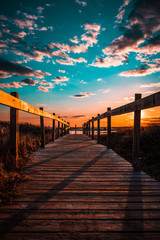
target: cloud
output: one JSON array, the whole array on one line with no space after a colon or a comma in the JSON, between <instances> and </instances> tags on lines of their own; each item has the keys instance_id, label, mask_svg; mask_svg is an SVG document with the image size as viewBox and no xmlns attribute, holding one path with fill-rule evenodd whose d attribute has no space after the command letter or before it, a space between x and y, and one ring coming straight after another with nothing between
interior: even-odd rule
<instances>
[{"instance_id":1,"label":"cloud","mask_svg":"<svg viewBox=\"0 0 160 240\"><path fill-rule=\"evenodd\" d=\"M94 93L86 92L82 92L79 94L84 95L96 95Z\"/></svg>"},{"instance_id":2,"label":"cloud","mask_svg":"<svg viewBox=\"0 0 160 240\"><path fill-rule=\"evenodd\" d=\"M33 86L37 83L39 82L36 80L34 80L30 78L26 78L26 79L21 80L21 84L24 85L32 85Z\"/></svg>"},{"instance_id":3,"label":"cloud","mask_svg":"<svg viewBox=\"0 0 160 240\"><path fill-rule=\"evenodd\" d=\"M73 39L69 39L70 41L76 44L80 43L79 42L78 37L76 35Z\"/></svg>"},{"instance_id":4,"label":"cloud","mask_svg":"<svg viewBox=\"0 0 160 240\"><path fill-rule=\"evenodd\" d=\"M83 0L84 1L80 0L75 0L75 2L83 6L84 7L88 6L87 5L87 2Z\"/></svg>"},{"instance_id":5,"label":"cloud","mask_svg":"<svg viewBox=\"0 0 160 240\"><path fill-rule=\"evenodd\" d=\"M17 26L22 29L26 28L30 30L34 30L34 21L32 20L24 19L26 20L19 19L15 19L14 21Z\"/></svg>"},{"instance_id":6,"label":"cloud","mask_svg":"<svg viewBox=\"0 0 160 240\"><path fill-rule=\"evenodd\" d=\"M81 36L81 40L84 41L86 41L87 42L89 46L93 46L93 44L96 44L98 42L97 37L99 33L100 32L89 31L87 32Z\"/></svg>"},{"instance_id":7,"label":"cloud","mask_svg":"<svg viewBox=\"0 0 160 240\"><path fill-rule=\"evenodd\" d=\"M38 7L37 8L38 12L41 14L44 9L44 8L40 6Z\"/></svg>"},{"instance_id":8,"label":"cloud","mask_svg":"<svg viewBox=\"0 0 160 240\"><path fill-rule=\"evenodd\" d=\"M78 95L74 95L70 97L77 98L84 98L89 96L81 94L80 94L76 94Z\"/></svg>"},{"instance_id":9,"label":"cloud","mask_svg":"<svg viewBox=\"0 0 160 240\"><path fill-rule=\"evenodd\" d=\"M98 92L107 93L111 91L111 89L99 89Z\"/></svg>"},{"instance_id":10,"label":"cloud","mask_svg":"<svg viewBox=\"0 0 160 240\"><path fill-rule=\"evenodd\" d=\"M43 27L37 30L41 31L45 31L49 30L45 27Z\"/></svg>"},{"instance_id":11,"label":"cloud","mask_svg":"<svg viewBox=\"0 0 160 240\"><path fill-rule=\"evenodd\" d=\"M130 0L124 0L124 2L119 9L119 12L116 17L117 18L116 22L119 23L121 23L126 10L125 8L130 2Z\"/></svg>"},{"instance_id":12,"label":"cloud","mask_svg":"<svg viewBox=\"0 0 160 240\"><path fill-rule=\"evenodd\" d=\"M0 83L0 88L22 88L22 86L17 82L13 82L9 83Z\"/></svg>"},{"instance_id":13,"label":"cloud","mask_svg":"<svg viewBox=\"0 0 160 240\"><path fill-rule=\"evenodd\" d=\"M64 70L60 70L59 68L58 72L65 73L67 71Z\"/></svg>"},{"instance_id":14,"label":"cloud","mask_svg":"<svg viewBox=\"0 0 160 240\"><path fill-rule=\"evenodd\" d=\"M38 19L38 16L32 15L25 13L23 13L24 16L29 19L36 20Z\"/></svg>"},{"instance_id":15,"label":"cloud","mask_svg":"<svg viewBox=\"0 0 160 240\"><path fill-rule=\"evenodd\" d=\"M139 45L144 41L143 34L143 33L138 25L135 25L137 26L133 26L131 29L127 29L124 35L122 35L118 38L112 41L112 43L108 46L102 50L104 54L109 55L124 55L129 53L130 52L136 52L138 48Z\"/></svg>"},{"instance_id":16,"label":"cloud","mask_svg":"<svg viewBox=\"0 0 160 240\"><path fill-rule=\"evenodd\" d=\"M86 60L85 59L81 57L76 59L72 58L69 58L69 57L65 60L61 59L57 60L56 61L61 64L64 65L75 65L75 63L84 63L82 62L86 63L88 61Z\"/></svg>"},{"instance_id":17,"label":"cloud","mask_svg":"<svg viewBox=\"0 0 160 240\"><path fill-rule=\"evenodd\" d=\"M80 94L74 95L70 97L79 98L84 98L89 96L90 95L96 95L94 93L86 92L81 92Z\"/></svg>"},{"instance_id":18,"label":"cloud","mask_svg":"<svg viewBox=\"0 0 160 240\"><path fill-rule=\"evenodd\" d=\"M93 23L95 24L86 23L85 25L84 23L84 29L87 31L92 31L99 32L101 28L101 26L97 24Z\"/></svg>"},{"instance_id":19,"label":"cloud","mask_svg":"<svg viewBox=\"0 0 160 240\"><path fill-rule=\"evenodd\" d=\"M75 64L71 61L67 59L68 60L64 60L60 59L55 61L57 61L57 62L63 65L73 65Z\"/></svg>"},{"instance_id":20,"label":"cloud","mask_svg":"<svg viewBox=\"0 0 160 240\"><path fill-rule=\"evenodd\" d=\"M41 84L38 88L39 90L44 92L48 92L50 91L48 90L53 88L53 84L49 82L46 82L44 79L41 83Z\"/></svg>"},{"instance_id":21,"label":"cloud","mask_svg":"<svg viewBox=\"0 0 160 240\"><path fill-rule=\"evenodd\" d=\"M145 84L140 86L142 88L147 88L160 87L160 82L156 83Z\"/></svg>"},{"instance_id":22,"label":"cloud","mask_svg":"<svg viewBox=\"0 0 160 240\"><path fill-rule=\"evenodd\" d=\"M74 115L76 116L72 116L72 118L80 118L88 116L86 115Z\"/></svg>"},{"instance_id":23,"label":"cloud","mask_svg":"<svg viewBox=\"0 0 160 240\"><path fill-rule=\"evenodd\" d=\"M32 69L25 66L20 65L12 62L7 61L1 58L0 59L0 73L2 76L8 74L8 78L10 75L10 74L18 76L27 76L31 77L44 78L44 76L49 76L52 75L46 72L43 73L39 70L32 70Z\"/></svg>"},{"instance_id":24,"label":"cloud","mask_svg":"<svg viewBox=\"0 0 160 240\"><path fill-rule=\"evenodd\" d=\"M123 101L128 102L130 102L134 101L134 97L125 97L124 96Z\"/></svg>"},{"instance_id":25,"label":"cloud","mask_svg":"<svg viewBox=\"0 0 160 240\"><path fill-rule=\"evenodd\" d=\"M143 0L136 0L132 6L131 10L126 21L123 18L123 14L124 16L126 10L126 6L130 3L130 0L125 0L123 4L120 8L117 17L119 22L123 21L123 25L120 26L120 30L124 33L119 37L113 40L109 45L105 47L102 51L109 59L97 58L97 61L93 62L91 66L95 66L99 67L104 66L104 67L117 66L124 64L124 62L128 62L128 55L133 52L139 55L138 59L143 62L145 61L140 54L144 54L146 59L148 54L150 55L159 53L160 43L160 33L159 35L160 27L160 17L159 12L160 10L159 1L155 0L148 0L144 2ZM143 70L140 67L140 70L125 72L125 76L133 73L133 75L144 76L152 73L158 71L158 67ZM118 61L114 61L115 64L109 64L108 61L112 57L118 57Z\"/></svg>"},{"instance_id":26,"label":"cloud","mask_svg":"<svg viewBox=\"0 0 160 240\"><path fill-rule=\"evenodd\" d=\"M96 58L95 63L94 61L91 65L90 63L89 66L99 67L100 68L108 68L112 66L116 67L117 66L123 65L123 61L125 61L125 58L123 57L120 58L119 56L109 56L103 59L99 57Z\"/></svg>"},{"instance_id":27,"label":"cloud","mask_svg":"<svg viewBox=\"0 0 160 240\"><path fill-rule=\"evenodd\" d=\"M160 71L160 67L159 65L155 65L149 68L147 67L142 67L137 69L127 70L129 71L124 71L119 74L119 76L130 77L139 77L149 75L153 73L159 72Z\"/></svg>"},{"instance_id":28,"label":"cloud","mask_svg":"<svg viewBox=\"0 0 160 240\"><path fill-rule=\"evenodd\" d=\"M81 80L80 83L85 84L87 84L87 82L83 80Z\"/></svg>"},{"instance_id":29,"label":"cloud","mask_svg":"<svg viewBox=\"0 0 160 240\"><path fill-rule=\"evenodd\" d=\"M57 84L60 82L63 82L66 81L64 82L69 81L69 80L70 79L65 76L62 77L60 76L56 77L51 81L55 81L56 85Z\"/></svg>"},{"instance_id":30,"label":"cloud","mask_svg":"<svg viewBox=\"0 0 160 240\"><path fill-rule=\"evenodd\" d=\"M16 34L13 35L17 37L19 38L23 38L22 39L28 34L26 32L22 31Z\"/></svg>"}]
</instances>

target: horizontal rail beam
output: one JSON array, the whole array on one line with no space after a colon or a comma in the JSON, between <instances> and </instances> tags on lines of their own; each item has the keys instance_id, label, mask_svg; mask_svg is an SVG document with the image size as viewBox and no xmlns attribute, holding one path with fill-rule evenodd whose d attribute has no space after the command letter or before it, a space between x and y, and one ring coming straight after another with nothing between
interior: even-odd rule
<instances>
[{"instance_id":1,"label":"horizontal rail beam","mask_svg":"<svg viewBox=\"0 0 160 240\"><path fill-rule=\"evenodd\" d=\"M68 126L69 126L68 123L67 123L56 116L54 115L39 109L17 98L12 96L1 90L0 91L0 104L10 107L12 107L19 110L30 113L36 115L51 119L57 120L59 122L66 124Z\"/></svg>"},{"instance_id":2,"label":"horizontal rail beam","mask_svg":"<svg viewBox=\"0 0 160 240\"><path fill-rule=\"evenodd\" d=\"M101 114L99 117L95 117L95 118L89 120L89 122L98 120L98 118L101 119L105 118L109 116L112 116L124 114L140 110L142 110L158 106L160 106L160 92L156 92L158 93L153 94L141 99L139 99L133 102L119 107L109 111Z\"/></svg>"}]
</instances>

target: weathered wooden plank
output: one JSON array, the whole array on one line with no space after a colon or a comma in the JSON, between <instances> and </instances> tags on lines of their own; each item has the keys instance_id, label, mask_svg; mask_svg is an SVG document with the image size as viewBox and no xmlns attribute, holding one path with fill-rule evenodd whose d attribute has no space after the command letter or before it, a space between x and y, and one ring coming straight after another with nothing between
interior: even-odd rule
<instances>
[{"instance_id":1,"label":"weathered wooden plank","mask_svg":"<svg viewBox=\"0 0 160 240\"><path fill-rule=\"evenodd\" d=\"M158 239L160 221L160 204L159 200L160 194L160 183L156 181L143 172L133 172L131 164L126 161L111 150L106 150L106 147L96 143L85 135L68 135L56 140L52 143L48 144L46 148L33 154L35 159L28 169L28 173L31 179L25 183L25 187L23 191L23 195L13 197L11 205L0 207L0 230L2 239L25 239L29 240L34 239L81 239L85 240L90 239L134 239L144 239Z\"/></svg>"},{"instance_id":2,"label":"weathered wooden plank","mask_svg":"<svg viewBox=\"0 0 160 240\"><path fill-rule=\"evenodd\" d=\"M58 121L67 125L69 125L64 121L63 121L60 119L58 117L46 112L39 109L21 100L4 92L5 91L0 90L0 104L7 106L23 111L40 116L48 118L57 120Z\"/></svg>"}]
</instances>

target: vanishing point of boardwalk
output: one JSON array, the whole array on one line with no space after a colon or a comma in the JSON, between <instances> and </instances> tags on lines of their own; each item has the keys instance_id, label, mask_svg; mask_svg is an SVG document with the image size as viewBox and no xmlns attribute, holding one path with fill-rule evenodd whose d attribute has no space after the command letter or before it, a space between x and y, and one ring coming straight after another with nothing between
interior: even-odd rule
<instances>
[{"instance_id":1,"label":"vanishing point of boardwalk","mask_svg":"<svg viewBox=\"0 0 160 240\"><path fill-rule=\"evenodd\" d=\"M0 208L0 223L1 239L16 240L29 239L62 239L66 240L71 239L134 239L160 239L160 183L156 181L143 172L134 172L131 164L112 151L90 139L85 135L67 135L52 143L48 144L45 149L39 149L34 155L32 163L28 169L28 174L30 178L25 185L22 196L14 197L11 205Z\"/></svg>"}]
</instances>

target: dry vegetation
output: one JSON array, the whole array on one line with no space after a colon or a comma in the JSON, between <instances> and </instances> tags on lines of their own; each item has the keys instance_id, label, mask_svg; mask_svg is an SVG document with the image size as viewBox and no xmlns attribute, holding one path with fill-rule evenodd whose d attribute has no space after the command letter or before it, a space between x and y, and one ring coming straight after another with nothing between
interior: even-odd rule
<instances>
[{"instance_id":1,"label":"dry vegetation","mask_svg":"<svg viewBox=\"0 0 160 240\"><path fill-rule=\"evenodd\" d=\"M142 167L144 171L159 181L160 181L160 126L159 124L155 124L141 129L140 150L140 156L142 164ZM130 163L132 160L132 147L133 133L132 129L124 130L120 129L118 132L112 133L111 140L111 148L121 156L128 160ZM107 135L102 135L101 138L101 143L106 146L106 141Z\"/></svg>"},{"instance_id":2,"label":"dry vegetation","mask_svg":"<svg viewBox=\"0 0 160 240\"><path fill-rule=\"evenodd\" d=\"M1 152L0 159L0 202L2 202L10 200L12 195L15 194L19 194L21 190L22 185L20 183L24 181L26 179L25 166L31 161L30 156L30 154L38 148L40 147L40 127L38 126L33 125L29 124L20 124L19 128L20 132L19 154L18 163L18 168L16 168L13 164L13 158L10 152L9 143L10 134L9 131L9 122L0 122L0 154ZM46 138L46 143L47 143L52 140L51 139L51 131L49 127L45 128Z\"/></svg>"}]
</instances>

